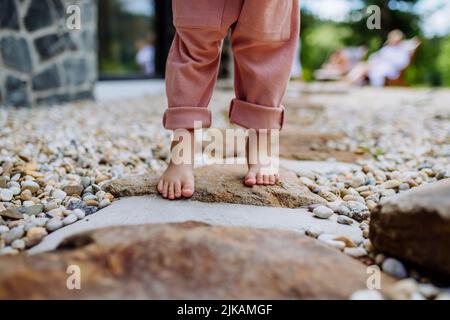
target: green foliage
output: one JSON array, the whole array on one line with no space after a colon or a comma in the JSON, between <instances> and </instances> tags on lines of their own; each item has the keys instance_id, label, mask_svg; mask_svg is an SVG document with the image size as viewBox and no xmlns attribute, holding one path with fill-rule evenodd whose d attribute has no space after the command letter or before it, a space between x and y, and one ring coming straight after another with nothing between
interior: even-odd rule
<instances>
[{"instance_id":1,"label":"green foliage","mask_svg":"<svg viewBox=\"0 0 450 320\"><path fill-rule=\"evenodd\" d=\"M437 62L437 66L439 70L439 72L441 76L442 84L446 86L450 86L450 35L442 40L440 54L438 55Z\"/></svg>"},{"instance_id":2,"label":"green foliage","mask_svg":"<svg viewBox=\"0 0 450 320\"><path fill-rule=\"evenodd\" d=\"M302 31L301 35L302 45L302 53L301 58L303 66L303 76L305 80L312 80L314 70L317 70L334 50L346 46L345 39L351 36L352 30L347 26L343 25L339 25L333 22L325 22L319 20L308 12L306 10L302 15Z\"/></svg>"},{"instance_id":3,"label":"green foliage","mask_svg":"<svg viewBox=\"0 0 450 320\"><path fill-rule=\"evenodd\" d=\"M438 86L443 85L450 86L450 36L442 38L437 37L430 39L424 37L420 28L421 16L411 9L418 0L362 0L362 6L351 13L347 22L342 23L322 20L307 11L302 12L302 60L305 80L312 80L314 70L318 69L334 50L341 47L366 45L370 54L380 49L386 40L388 34L391 30L398 29L402 30L407 38L418 37L422 40L422 45L417 53L413 63L407 70L406 79L410 85L419 86ZM366 24L368 16L366 8L371 5L378 5L381 9L381 30L369 30Z\"/></svg>"}]
</instances>

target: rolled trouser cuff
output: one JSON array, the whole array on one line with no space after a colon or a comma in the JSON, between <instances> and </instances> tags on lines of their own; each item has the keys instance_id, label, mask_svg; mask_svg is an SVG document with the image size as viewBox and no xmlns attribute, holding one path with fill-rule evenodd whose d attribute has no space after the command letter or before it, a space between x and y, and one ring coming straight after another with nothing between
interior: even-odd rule
<instances>
[{"instance_id":1,"label":"rolled trouser cuff","mask_svg":"<svg viewBox=\"0 0 450 320\"><path fill-rule=\"evenodd\" d=\"M284 113L285 111L284 106L280 105L279 107L268 107L243 101L235 98L231 103L229 116L231 123L236 124L245 128L259 130L264 129L281 130L284 123Z\"/></svg>"},{"instance_id":2,"label":"rolled trouser cuff","mask_svg":"<svg viewBox=\"0 0 450 320\"><path fill-rule=\"evenodd\" d=\"M163 119L163 127L169 130L184 129L196 129L196 122L201 124L201 128L209 128L211 125L211 113L208 109L199 107L173 107L166 110Z\"/></svg>"}]
</instances>

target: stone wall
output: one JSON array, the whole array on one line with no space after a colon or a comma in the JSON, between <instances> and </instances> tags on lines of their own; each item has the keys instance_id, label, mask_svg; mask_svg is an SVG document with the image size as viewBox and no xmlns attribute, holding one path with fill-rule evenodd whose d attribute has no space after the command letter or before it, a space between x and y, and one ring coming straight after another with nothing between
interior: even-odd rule
<instances>
[{"instance_id":1,"label":"stone wall","mask_svg":"<svg viewBox=\"0 0 450 320\"><path fill-rule=\"evenodd\" d=\"M97 77L97 7L96 0L0 0L0 106L29 106L41 104L57 104L76 100L91 99L93 95L93 90ZM72 31L67 24L67 19L72 14L67 14L66 10L69 5L78 5L80 9L81 29Z\"/></svg>"}]
</instances>

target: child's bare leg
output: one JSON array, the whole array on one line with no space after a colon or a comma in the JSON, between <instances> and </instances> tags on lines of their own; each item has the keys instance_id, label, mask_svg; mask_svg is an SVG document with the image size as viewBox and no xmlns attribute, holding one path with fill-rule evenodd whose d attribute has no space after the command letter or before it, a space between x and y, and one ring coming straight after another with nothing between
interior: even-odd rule
<instances>
[{"instance_id":1,"label":"child's bare leg","mask_svg":"<svg viewBox=\"0 0 450 320\"><path fill-rule=\"evenodd\" d=\"M255 185L275 185L279 180L279 175L277 166L273 162L273 157L278 155L271 154L272 146L273 143L279 143L273 140L269 129L264 133L260 132L247 139L247 151L248 172L244 180L245 185L251 187Z\"/></svg>"},{"instance_id":2,"label":"child's bare leg","mask_svg":"<svg viewBox=\"0 0 450 320\"><path fill-rule=\"evenodd\" d=\"M189 129L188 134L190 138L189 142L184 141L181 139L172 141L171 152L171 160L167 169L161 177L157 187L158 192L165 198L172 200L183 198L189 198L193 196L195 189L193 170L194 162L194 131ZM182 144L183 151L184 155L190 154L183 160L175 154L180 150L180 144Z\"/></svg>"}]
</instances>

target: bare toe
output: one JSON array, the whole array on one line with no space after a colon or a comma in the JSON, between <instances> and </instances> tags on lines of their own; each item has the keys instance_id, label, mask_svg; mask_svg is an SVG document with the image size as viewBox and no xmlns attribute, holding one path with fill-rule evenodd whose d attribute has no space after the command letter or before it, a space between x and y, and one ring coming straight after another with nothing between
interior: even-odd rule
<instances>
[{"instance_id":1,"label":"bare toe","mask_svg":"<svg viewBox=\"0 0 450 320\"><path fill-rule=\"evenodd\" d=\"M161 194L163 189L163 185L164 183L162 179L158 182L157 189L160 194Z\"/></svg>"},{"instance_id":2,"label":"bare toe","mask_svg":"<svg viewBox=\"0 0 450 320\"><path fill-rule=\"evenodd\" d=\"M162 196L165 198L167 198L168 194L168 190L169 184L167 181L164 181L162 193Z\"/></svg>"},{"instance_id":3,"label":"bare toe","mask_svg":"<svg viewBox=\"0 0 450 320\"><path fill-rule=\"evenodd\" d=\"M188 185L184 185L182 189L182 196L186 198L191 198L193 196L194 192L194 187L192 185L186 184Z\"/></svg>"},{"instance_id":4,"label":"bare toe","mask_svg":"<svg viewBox=\"0 0 450 320\"><path fill-rule=\"evenodd\" d=\"M181 186L181 182L179 181L178 180L175 184L175 198L179 199L179 197L180 199L182 195Z\"/></svg>"},{"instance_id":5,"label":"bare toe","mask_svg":"<svg viewBox=\"0 0 450 320\"><path fill-rule=\"evenodd\" d=\"M275 175L270 175L269 178L269 183L270 185L274 185L276 183L276 179Z\"/></svg>"},{"instance_id":6,"label":"bare toe","mask_svg":"<svg viewBox=\"0 0 450 320\"><path fill-rule=\"evenodd\" d=\"M244 180L245 185L251 187L255 185L256 183L256 174L254 172L250 171L246 176Z\"/></svg>"},{"instance_id":7,"label":"bare toe","mask_svg":"<svg viewBox=\"0 0 450 320\"><path fill-rule=\"evenodd\" d=\"M256 176L256 182L258 185L262 185L264 182L263 175L260 173L259 172Z\"/></svg>"},{"instance_id":8,"label":"bare toe","mask_svg":"<svg viewBox=\"0 0 450 320\"><path fill-rule=\"evenodd\" d=\"M169 185L168 197L170 200L174 200L175 199L174 182L170 182Z\"/></svg>"},{"instance_id":9,"label":"bare toe","mask_svg":"<svg viewBox=\"0 0 450 320\"><path fill-rule=\"evenodd\" d=\"M263 181L264 185L269 185L270 181L269 183L269 175L264 175L263 177Z\"/></svg>"}]
</instances>

